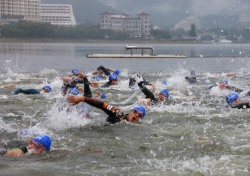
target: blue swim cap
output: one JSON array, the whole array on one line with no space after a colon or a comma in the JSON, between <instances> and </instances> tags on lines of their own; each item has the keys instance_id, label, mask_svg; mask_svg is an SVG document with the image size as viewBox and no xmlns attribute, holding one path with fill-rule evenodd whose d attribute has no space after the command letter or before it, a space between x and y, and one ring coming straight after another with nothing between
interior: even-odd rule
<instances>
[{"instance_id":1,"label":"blue swim cap","mask_svg":"<svg viewBox=\"0 0 250 176\"><path fill-rule=\"evenodd\" d=\"M50 151L50 149L52 142L50 137L46 135L42 135L35 137L33 140L33 142L36 142L42 145L46 150Z\"/></svg>"},{"instance_id":2,"label":"blue swim cap","mask_svg":"<svg viewBox=\"0 0 250 176\"><path fill-rule=\"evenodd\" d=\"M116 74L112 74L109 76L109 80L111 81L115 80L113 81L116 81L118 80L118 76Z\"/></svg>"},{"instance_id":3,"label":"blue swim cap","mask_svg":"<svg viewBox=\"0 0 250 176\"><path fill-rule=\"evenodd\" d=\"M142 117L143 119L146 114L146 111L144 107L142 106L137 106L133 108L132 111L135 110L140 111L142 113Z\"/></svg>"},{"instance_id":4,"label":"blue swim cap","mask_svg":"<svg viewBox=\"0 0 250 176\"><path fill-rule=\"evenodd\" d=\"M196 76L195 71L191 71L191 73L190 73L192 77L195 77Z\"/></svg>"},{"instance_id":5,"label":"blue swim cap","mask_svg":"<svg viewBox=\"0 0 250 176\"><path fill-rule=\"evenodd\" d=\"M97 75L96 77L95 75L95 80L99 81L103 79L101 77Z\"/></svg>"},{"instance_id":6,"label":"blue swim cap","mask_svg":"<svg viewBox=\"0 0 250 176\"><path fill-rule=\"evenodd\" d=\"M120 72L119 70L115 70L113 74L117 74L115 75L119 76Z\"/></svg>"},{"instance_id":7,"label":"blue swim cap","mask_svg":"<svg viewBox=\"0 0 250 176\"><path fill-rule=\"evenodd\" d=\"M169 97L169 91L165 89L160 92L161 93L165 94L166 97Z\"/></svg>"},{"instance_id":8,"label":"blue swim cap","mask_svg":"<svg viewBox=\"0 0 250 176\"><path fill-rule=\"evenodd\" d=\"M163 85L167 85L167 81L165 80L163 81L162 82Z\"/></svg>"},{"instance_id":9,"label":"blue swim cap","mask_svg":"<svg viewBox=\"0 0 250 176\"><path fill-rule=\"evenodd\" d=\"M73 95L77 95L80 94L80 91L76 88L70 88L68 93Z\"/></svg>"},{"instance_id":10,"label":"blue swim cap","mask_svg":"<svg viewBox=\"0 0 250 176\"><path fill-rule=\"evenodd\" d=\"M229 94L226 98L226 102L231 105L235 100L236 102L236 100L239 96L239 95L235 93L233 93Z\"/></svg>"},{"instance_id":11,"label":"blue swim cap","mask_svg":"<svg viewBox=\"0 0 250 176\"><path fill-rule=\"evenodd\" d=\"M72 69L71 73L75 76L77 76L77 73L80 71L77 69Z\"/></svg>"},{"instance_id":12,"label":"blue swim cap","mask_svg":"<svg viewBox=\"0 0 250 176\"><path fill-rule=\"evenodd\" d=\"M228 81L226 80L222 80L218 83L223 83L228 85Z\"/></svg>"},{"instance_id":13,"label":"blue swim cap","mask_svg":"<svg viewBox=\"0 0 250 176\"><path fill-rule=\"evenodd\" d=\"M51 92L52 91L52 87L49 85L44 86L42 89L45 89L49 91L47 92Z\"/></svg>"},{"instance_id":14,"label":"blue swim cap","mask_svg":"<svg viewBox=\"0 0 250 176\"><path fill-rule=\"evenodd\" d=\"M100 96L102 99L106 99L107 98L106 94L102 93L101 92Z\"/></svg>"}]
</instances>

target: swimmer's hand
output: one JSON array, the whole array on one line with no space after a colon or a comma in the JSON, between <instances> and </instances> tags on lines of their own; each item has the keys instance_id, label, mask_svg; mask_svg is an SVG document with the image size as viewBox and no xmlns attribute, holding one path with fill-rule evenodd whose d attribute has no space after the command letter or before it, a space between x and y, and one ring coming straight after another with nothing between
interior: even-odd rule
<instances>
[{"instance_id":1,"label":"swimmer's hand","mask_svg":"<svg viewBox=\"0 0 250 176\"><path fill-rule=\"evenodd\" d=\"M69 95L67 98L68 103L75 105L81 103L79 102L84 102L85 101L85 97L81 95L75 95L77 96L73 95Z\"/></svg>"},{"instance_id":2,"label":"swimmer's hand","mask_svg":"<svg viewBox=\"0 0 250 176\"><path fill-rule=\"evenodd\" d=\"M142 77L143 76L137 75L136 76L134 79L136 80L136 83L140 83L140 82L144 81Z\"/></svg>"},{"instance_id":3,"label":"swimmer's hand","mask_svg":"<svg viewBox=\"0 0 250 176\"><path fill-rule=\"evenodd\" d=\"M20 149L12 149L8 151L7 151L5 155L3 156L10 157L19 157L24 155L23 151Z\"/></svg>"}]
</instances>

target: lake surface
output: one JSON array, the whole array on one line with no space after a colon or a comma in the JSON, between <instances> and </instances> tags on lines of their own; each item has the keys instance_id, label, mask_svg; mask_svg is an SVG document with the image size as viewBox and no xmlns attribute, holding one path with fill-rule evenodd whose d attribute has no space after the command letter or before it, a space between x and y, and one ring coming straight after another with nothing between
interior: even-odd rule
<instances>
[{"instance_id":1,"label":"lake surface","mask_svg":"<svg viewBox=\"0 0 250 176\"><path fill-rule=\"evenodd\" d=\"M116 59L106 58L100 59L86 58L86 54L97 53L125 53L125 43L117 44L83 44L65 43L61 44L49 43L0 43L0 85L14 83L21 88L40 88L46 84L51 84L53 88L52 94L28 95L12 95L13 90L0 88L0 144L15 139L27 140L39 134L49 134L53 140L52 152L41 156L26 156L22 158L10 158L0 157L0 175L144 175L177 175L249 175L250 169L250 119L249 110L242 110L225 108L225 96L212 96L202 83L202 78L208 78L215 84L222 80L227 79L231 85L249 91L250 81L250 44L152 44L158 54L183 54L190 57L183 59ZM105 101L122 109L127 112L137 104L139 98L144 96L139 90L133 91L128 86L128 79L136 74L140 74L150 81L155 82L157 88L156 93L166 88L170 91L171 99L168 103L160 106L146 107L147 114L140 124L132 124L124 122L113 125L108 124L105 120L107 116L104 112L93 109L89 118L77 113L76 109L65 101L66 97L61 95L60 90L62 83L60 77L67 75L74 67L89 74L100 65L120 70L119 85L109 89L93 90L93 94L103 92L107 94ZM191 85L185 81L184 77L190 74L190 70L195 70L201 84ZM227 77L226 73L232 71L237 72L236 77ZM250 101L250 97L242 95L243 99ZM189 99L192 96L197 96L196 100ZM162 84L162 81L167 81L167 85Z\"/></svg>"}]
</instances>

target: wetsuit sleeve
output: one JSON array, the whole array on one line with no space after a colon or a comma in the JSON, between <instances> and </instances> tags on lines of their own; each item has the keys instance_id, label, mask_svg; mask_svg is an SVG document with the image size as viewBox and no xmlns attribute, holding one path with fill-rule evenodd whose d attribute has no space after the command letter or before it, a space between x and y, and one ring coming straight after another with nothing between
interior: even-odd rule
<instances>
[{"instance_id":1,"label":"wetsuit sleeve","mask_svg":"<svg viewBox=\"0 0 250 176\"><path fill-rule=\"evenodd\" d=\"M232 90L233 90L238 93L242 92L244 90L231 86L227 86L227 89Z\"/></svg>"},{"instance_id":2,"label":"wetsuit sleeve","mask_svg":"<svg viewBox=\"0 0 250 176\"><path fill-rule=\"evenodd\" d=\"M12 149L16 148L21 149L23 153L27 153L28 152L27 147L28 143L27 145L27 142L23 141L15 140L14 141L10 141L5 147L7 152L7 149Z\"/></svg>"},{"instance_id":3,"label":"wetsuit sleeve","mask_svg":"<svg viewBox=\"0 0 250 176\"><path fill-rule=\"evenodd\" d=\"M24 91L20 88L18 88L14 90L14 95L16 95L22 93Z\"/></svg>"},{"instance_id":4,"label":"wetsuit sleeve","mask_svg":"<svg viewBox=\"0 0 250 176\"><path fill-rule=\"evenodd\" d=\"M90 83L86 77L84 79L83 77L84 91L84 96L87 97L91 98L92 97L92 93L90 87Z\"/></svg>"},{"instance_id":5,"label":"wetsuit sleeve","mask_svg":"<svg viewBox=\"0 0 250 176\"><path fill-rule=\"evenodd\" d=\"M110 81L106 83L102 86L100 87L110 87L111 86L111 82Z\"/></svg>"},{"instance_id":6,"label":"wetsuit sleeve","mask_svg":"<svg viewBox=\"0 0 250 176\"><path fill-rule=\"evenodd\" d=\"M138 87L139 86L141 90L144 94L146 97L147 98L148 98L154 101L157 101L153 93L153 92L146 88L143 84L143 82L139 82L141 83L138 83Z\"/></svg>"},{"instance_id":7,"label":"wetsuit sleeve","mask_svg":"<svg viewBox=\"0 0 250 176\"><path fill-rule=\"evenodd\" d=\"M110 75L110 71L108 69L101 65L101 67L100 65L97 69L99 72L99 70L103 70L103 71L107 77L108 76Z\"/></svg>"},{"instance_id":8,"label":"wetsuit sleeve","mask_svg":"<svg viewBox=\"0 0 250 176\"><path fill-rule=\"evenodd\" d=\"M4 151L0 151L0 156L4 156L7 152L7 150L2 150Z\"/></svg>"},{"instance_id":9,"label":"wetsuit sleeve","mask_svg":"<svg viewBox=\"0 0 250 176\"><path fill-rule=\"evenodd\" d=\"M130 78L129 81L129 87L131 87L135 85L136 81L134 78Z\"/></svg>"},{"instance_id":10,"label":"wetsuit sleeve","mask_svg":"<svg viewBox=\"0 0 250 176\"><path fill-rule=\"evenodd\" d=\"M85 102L90 105L102 110L108 115L109 115L108 119L106 120L111 123L115 123L119 122L123 119L124 119L125 116L122 110L114 106L108 104L108 103L100 101L100 100L93 99L91 98L85 97Z\"/></svg>"},{"instance_id":11,"label":"wetsuit sleeve","mask_svg":"<svg viewBox=\"0 0 250 176\"><path fill-rule=\"evenodd\" d=\"M233 108L244 109L250 108L250 103L248 102L243 102L245 103L236 104L238 105L234 105L230 106Z\"/></svg>"},{"instance_id":12,"label":"wetsuit sleeve","mask_svg":"<svg viewBox=\"0 0 250 176\"><path fill-rule=\"evenodd\" d=\"M185 78L190 84L194 84L198 82L197 81L196 77L190 77L186 76Z\"/></svg>"},{"instance_id":13,"label":"wetsuit sleeve","mask_svg":"<svg viewBox=\"0 0 250 176\"><path fill-rule=\"evenodd\" d=\"M14 93L16 95L20 93L27 94L40 94L40 92L36 89L23 89L19 88L15 90Z\"/></svg>"},{"instance_id":14,"label":"wetsuit sleeve","mask_svg":"<svg viewBox=\"0 0 250 176\"><path fill-rule=\"evenodd\" d=\"M77 80L73 80L69 83L64 83L62 87L61 86L61 91L65 93L66 93L68 88L72 88L76 87L77 83Z\"/></svg>"}]
</instances>

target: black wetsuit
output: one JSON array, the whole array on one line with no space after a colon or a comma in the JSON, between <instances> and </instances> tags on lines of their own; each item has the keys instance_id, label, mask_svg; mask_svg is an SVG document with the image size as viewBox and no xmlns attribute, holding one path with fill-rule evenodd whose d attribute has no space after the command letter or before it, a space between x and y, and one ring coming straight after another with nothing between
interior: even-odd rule
<instances>
[{"instance_id":1,"label":"black wetsuit","mask_svg":"<svg viewBox=\"0 0 250 176\"><path fill-rule=\"evenodd\" d=\"M0 156L2 156L6 154L8 150L17 148L23 151L23 153L27 153L28 151L27 149L28 143L24 141L14 140L15 141L8 142L7 145L3 144L3 146L4 150L0 151Z\"/></svg>"},{"instance_id":2,"label":"black wetsuit","mask_svg":"<svg viewBox=\"0 0 250 176\"><path fill-rule=\"evenodd\" d=\"M103 67L105 66L100 65L97 69L98 71L101 70L103 71L106 76L108 76L112 73L110 73L110 69Z\"/></svg>"},{"instance_id":3,"label":"black wetsuit","mask_svg":"<svg viewBox=\"0 0 250 176\"><path fill-rule=\"evenodd\" d=\"M110 87L112 85L112 81L109 81L102 86L100 87Z\"/></svg>"},{"instance_id":4,"label":"black wetsuit","mask_svg":"<svg viewBox=\"0 0 250 176\"><path fill-rule=\"evenodd\" d=\"M191 76L191 77L186 76L185 79L191 84L196 84L197 82L197 81L196 77Z\"/></svg>"},{"instance_id":5,"label":"black wetsuit","mask_svg":"<svg viewBox=\"0 0 250 176\"><path fill-rule=\"evenodd\" d=\"M14 94L16 95L21 93L26 94L30 94L28 95L33 94L41 94L39 93L41 92L36 89L24 89L18 88L14 90Z\"/></svg>"},{"instance_id":6,"label":"black wetsuit","mask_svg":"<svg viewBox=\"0 0 250 176\"><path fill-rule=\"evenodd\" d=\"M240 89L233 86L227 86L227 89L235 91L236 93L240 93L244 91L243 89ZM250 91L248 92L247 93L246 95L250 96Z\"/></svg>"},{"instance_id":7,"label":"black wetsuit","mask_svg":"<svg viewBox=\"0 0 250 176\"><path fill-rule=\"evenodd\" d=\"M83 77L85 78L80 78L74 79L69 83L64 83L61 89L62 89L63 92L66 92L68 88L73 88L77 87L78 82L80 84L84 84L84 96L86 97L90 97L90 98L92 97L92 93L90 87L90 83L87 78L88 77Z\"/></svg>"},{"instance_id":8,"label":"black wetsuit","mask_svg":"<svg viewBox=\"0 0 250 176\"><path fill-rule=\"evenodd\" d=\"M231 105L232 108L245 109L250 108L250 103L248 102L243 102L245 103L240 103L236 105Z\"/></svg>"},{"instance_id":9,"label":"black wetsuit","mask_svg":"<svg viewBox=\"0 0 250 176\"><path fill-rule=\"evenodd\" d=\"M106 118L107 122L108 122L112 124L117 123L123 120L127 120L127 118L128 114L124 114L122 110L114 106L108 104L108 103L100 101L100 100L93 99L91 98L85 97L85 102L90 105L102 110L108 115L109 115L107 119Z\"/></svg>"},{"instance_id":10,"label":"black wetsuit","mask_svg":"<svg viewBox=\"0 0 250 176\"><path fill-rule=\"evenodd\" d=\"M152 85L146 81L140 81L142 82L138 83L138 87L139 86L141 90L144 94L146 97L144 98L148 98L151 99L151 105L152 105L159 102L160 101L156 98L155 97L152 91L151 91L144 85Z\"/></svg>"}]
</instances>

